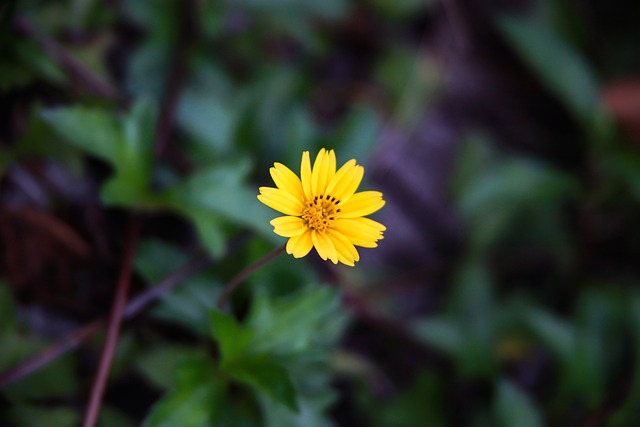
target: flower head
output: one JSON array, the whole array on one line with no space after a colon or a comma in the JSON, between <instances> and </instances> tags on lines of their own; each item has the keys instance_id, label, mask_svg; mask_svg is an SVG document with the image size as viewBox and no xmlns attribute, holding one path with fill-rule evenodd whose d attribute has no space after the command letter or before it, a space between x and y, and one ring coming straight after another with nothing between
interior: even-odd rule
<instances>
[{"instance_id":1,"label":"flower head","mask_svg":"<svg viewBox=\"0 0 640 427\"><path fill-rule=\"evenodd\" d=\"M356 192L364 173L364 168L356 163L355 158L349 161L336 171L336 159L334 150L320 149L312 168L308 151L303 152L300 170L300 178L285 165L276 162L269 172L278 188L260 187L260 202L286 215L274 219L270 222L276 234L289 238L286 247L287 252L297 258L305 257L314 246L321 259L330 259L335 265L339 262L352 266L360 258L355 246L372 248L377 246L377 241L383 238L384 225L365 217L382 208L385 204L381 192L375 191Z\"/></svg>"}]
</instances>

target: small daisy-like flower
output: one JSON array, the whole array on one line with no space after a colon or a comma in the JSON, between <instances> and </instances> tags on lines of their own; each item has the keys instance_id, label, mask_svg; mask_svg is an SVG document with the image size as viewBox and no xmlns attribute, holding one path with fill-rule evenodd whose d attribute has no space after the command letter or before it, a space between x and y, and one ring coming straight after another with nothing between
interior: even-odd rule
<instances>
[{"instance_id":1,"label":"small daisy-like flower","mask_svg":"<svg viewBox=\"0 0 640 427\"><path fill-rule=\"evenodd\" d=\"M269 172L278 188L260 187L260 202L286 215L274 219L270 222L276 234L289 238L286 247L286 252L297 258L305 257L314 246L321 259L330 259L335 265L339 262L352 266L359 260L359 254L355 246L371 248L376 247L378 240L383 239L384 225L365 217L375 212L385 205L381 192L375 191L356 192L364 174L364 168L356 163L355 158L349 161L336 171L336 159L334 150L320 149L312 168L308 151L303 152L300 170L300 178L285 165L276 162Z\"/></svg>"}]
</instances>

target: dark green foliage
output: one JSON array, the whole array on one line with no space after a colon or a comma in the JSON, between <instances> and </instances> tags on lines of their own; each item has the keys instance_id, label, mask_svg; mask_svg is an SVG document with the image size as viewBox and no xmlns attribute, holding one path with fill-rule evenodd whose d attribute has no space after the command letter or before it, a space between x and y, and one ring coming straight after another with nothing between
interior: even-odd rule
<instances>
[{"instance_id":1,"label":"dark green foliage","mask_svg":"<svg viewBox=\"0 0 640 427\"><path fill-rule=\"evenodd\" d=\"M615 111L602 102L609 76L637 75L637 23L601 44L596 8L588 18L569 0L535 2L527 15L495 11L478 28L471 1L16 1L0 7L0 110L6 116L0 130L0 375L109 310L125 241L122 213L140 215L143 225L133 267L133 296L147 291L204 251L214 259L211 266L161 293L153 305L124 324L98 424L105 427L525 427L580 425L607 410L605 426L631 427L640 419L640 153L636 133L620 131ZM322 265L314 254L300 261L284 255L246 278L222 310L216 308L224 283L286 240L274 234L269 221L278 215L256 199L259 185L271 185L268 169L275 160L298 172L301 151L335 148L340 163L355 158L397 194L384 191L390 212L407 193L416 203L406 215L429 224L440 210L459 226L460 239L449 253L435 253L416 271L396 271L404 261L384 239L375 262L362 262L355 270ZM0 425L66 427L80 424L104 337L100 334L34 372L0 388ZM497 60L487 70L507 63L543 92L522 114L561 117L563 122L533 123L515 133L541 130L580 152L566 154L568 167L539 141L533 147L496 136L521 124L501 123L491 130L482 119L464 121L467 104L458 74L495 58L478 48L486 37ZM408 165L406 175L390 170L388 159L435 152L433 133L455 134L453 156L438 191L445 201L420 200L423 185ZM48 40L75 59L83 72L118 89L113 97L104 97L58 57ZM389 215L387 236L403 232L402 215ZM157 148L159 121L168 120L167 147ZM80 255L69 255L69 243L80 241L90 248ZM19 17L32 23L38 34L29 34L13 21ZM420 235L434 252L439 252L438 236ZM51 271L63 269L64 287Z\"/></svg>"}]
</instances>

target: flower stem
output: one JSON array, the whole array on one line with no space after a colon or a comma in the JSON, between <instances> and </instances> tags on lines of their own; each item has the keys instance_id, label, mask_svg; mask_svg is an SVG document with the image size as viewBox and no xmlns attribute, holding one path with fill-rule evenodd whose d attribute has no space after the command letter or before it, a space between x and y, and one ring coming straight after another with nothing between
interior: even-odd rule
<instances>
[{"instance_id":1,"label":"flower stem","mask_svg":"<svg viewBox=\"0 0 640 427\"><path fill-rule=\"evenodd\" d=\"M246 267L230 280L225 286L218 299L217 306L218 309L222 309L229 297L237 287L242 282L254 272L271 261L276 258L281 254L285 252L286 245L283 245Z\"/></svg>"}]
</instances>

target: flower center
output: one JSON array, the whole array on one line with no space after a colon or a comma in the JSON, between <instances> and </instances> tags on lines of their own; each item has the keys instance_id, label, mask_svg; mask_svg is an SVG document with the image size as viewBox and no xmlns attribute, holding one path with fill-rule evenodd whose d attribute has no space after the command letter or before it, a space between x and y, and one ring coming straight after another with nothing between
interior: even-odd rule
<instances>
[{"instance_id":1,"label":"flower center","mask_svg":"<svg viewBox=\"0 0 640 427\"><path fill-rule=\"evenodd\" d=\"M301 217L306 223L308 227L319 232L324 232L326 229L331 227L335 219L336 215L341 210L336 208L340 201L329 195L321 195L319 196L315 196L314 199L306 202L306 207L303 211Z\"/></svg>"}]
</instances>

